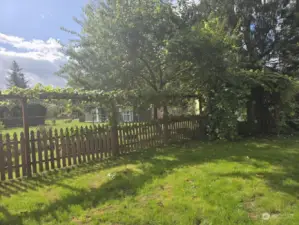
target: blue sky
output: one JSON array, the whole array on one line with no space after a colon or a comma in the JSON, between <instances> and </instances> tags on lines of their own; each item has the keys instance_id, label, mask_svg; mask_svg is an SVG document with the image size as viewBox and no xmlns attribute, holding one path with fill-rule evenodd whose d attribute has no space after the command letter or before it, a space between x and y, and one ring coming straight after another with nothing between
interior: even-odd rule
<instances>
[{"instance_id":1,"label":"blue sky","mask_svg":"<svg viewBox=\"0 0 299 225\"><path fill-rule=\"evenodd\" d=\"M26 39L37 39L46 40L50 38L58 38L62 40L67 40L70 36L59 29L62 26L72 29L78 30L78 26L72 19L73 15L78 17L81 15L81 11L87 0L1 0L0 15L0 32L10 35L22 37Z\"/></svg>"},{"instance_id":2,"label":"blue sky","mask_svg":"<svg viewBox=\"0 0 299 225\"><path fill-rule=\"evenodd\" d=\"M66 61L65 57L59 51L60 45L56 40L58 39L65 43L73 36L59 29L63 26L71 30L80 31L79 26L72 20L73 16L80 17L82 12L82 8L89 0L0 0L0 88L5 87L5 77L12 60L16 60L28 75L32 85L39 82L46 84L63 85L60 78L52 74L57 71L60 65Z\"/></svg>"},{"instance_id":3,"label":"blue sky","mask_svg":"<svg viewBox=\"0 0 299 225\"><path fill-rule=\"evenodd\" d=\"M0 0L0 89L6 88L6 76L14 59L20 65L31 86L37 83L41 83L45 85L61 86L65 86L66 81L55 75L61 65L65 63L67 59L60 51L61 46L57 40L66 43L72 36L59 28L64 27L70 30L80 31L80 26L73 21L74 16L80 18L84 6L90 0ZM197 2L199 0L192 0Z\"/></svg>"}]
</instances>

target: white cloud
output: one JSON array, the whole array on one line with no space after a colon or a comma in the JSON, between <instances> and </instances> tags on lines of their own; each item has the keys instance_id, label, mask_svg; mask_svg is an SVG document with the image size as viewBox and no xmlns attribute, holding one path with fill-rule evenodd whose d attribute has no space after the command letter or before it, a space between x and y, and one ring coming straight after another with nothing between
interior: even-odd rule
<instances>
[{"instance_id":1,"label":"white cloud","mask_svg":"<svg viewBox=\"0 0 299 225\"><path fill-rule=\"evenodd\" d=\"M22 52L8 51L8 50L4 48L0 48L0 55L7 56L15 57L19 57L26 58L34 60L43 60L53 62L53 63L58 60L63 59L63 58L61 55L61 53L51 52L38 51Z\"/></svg>"},{"instance_id":2,"label":"white cloud","mask_svg":"<svg viewBox=\"0 0 299 225\"><path fill-rule=\"evenodd\" d=\"M9 69L12 61L16 60L23 69L25 74L28 78L30 80L30 84L33 85L37 83L41 83L45 85L64 86L66 82L61 78L53 74L60 68L58 67L67 61L66 57L60 52L61 46L55 39L51 38L45 41L36 39L30 40L25 40L24 38L0 33L0 88L5 88L5 79L7 72ZM4 46L10 46L9 49Z\"/></svg>"},{"instance_id":3,"label":"white cloud","mask_svg":"<svg viewBox=\"0 0 299 225\"><path fill-rule=\"evenodd\" d=\"M22 52L18 51L14 52L5 50L2 47L0 54L4 55L17 56L35 59L36 60L47 60L53 62L56 60L60 60L60 59L64 58L64 55L60 52L61 46L55 39L51 38L45 41L35 39L28 41L22 38L1 33L0 34L0 45L3 44L7 44L19 50L23 50Z\"/></svg>"}]
</instances>

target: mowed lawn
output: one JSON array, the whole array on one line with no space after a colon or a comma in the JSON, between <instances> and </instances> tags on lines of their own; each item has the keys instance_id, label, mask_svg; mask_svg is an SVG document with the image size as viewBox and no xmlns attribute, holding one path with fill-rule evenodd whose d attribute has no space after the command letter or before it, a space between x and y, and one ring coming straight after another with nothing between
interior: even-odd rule
<instances>
[{"instance_id":1,"label":"mowed lawn","mask_svg":"<svg viewBox=\"0 0 299 225\"><path fill-rule=\"evenodd\" d=\"M190 143L158 149L151 149L141 152L136 152L118 159L91 165L86 165L60 172L56 172L33 179L0 184L0 225L71 224L79 225L88 224L111 225L220 225L262 224L297 225L299 220L299 138L281 138L270 140L249 140L232 143L227 142L207 143Z\"/></svg>"}]
</instances>

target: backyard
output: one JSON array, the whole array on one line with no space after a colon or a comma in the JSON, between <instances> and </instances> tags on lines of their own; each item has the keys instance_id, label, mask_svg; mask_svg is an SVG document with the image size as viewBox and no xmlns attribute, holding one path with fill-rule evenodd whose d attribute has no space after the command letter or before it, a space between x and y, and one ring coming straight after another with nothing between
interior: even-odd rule
<instances>
[{"instance_id":1,"label":"backyard","mask_svg":"<svg viewBox=\"0 0 299 225\"><path fill-rule=\"evenodd\" d=\"M61 171L56 171L46 175L42 174L35 178L0 183L0 224L30 225L39 224L93 224L110 225L149 224L166 225L179 224L183 225L216 224L289 224L298 224L299 216L299 141L295 138L281 138L271 139L253 139L236 142L190 142L183 144L131 153L116 159L112 159L101 162L78 166L73 169L67 168Z\"/></svg>"},{"instance_id":2,"label":"backyard","mask_svg":"<svg viewBox=\"0 0 299 225\"><path fill-rule=\"evenodd\" d=\"M299 214L299 0L237 0L145 0L141 1L121 0L65 1L22 1L10 0L1 4L0 15L0 61L0 225L231 225L299 225ZM79 121L96 121L108 122L93 124Z\"/></svg>"}]
</instances>

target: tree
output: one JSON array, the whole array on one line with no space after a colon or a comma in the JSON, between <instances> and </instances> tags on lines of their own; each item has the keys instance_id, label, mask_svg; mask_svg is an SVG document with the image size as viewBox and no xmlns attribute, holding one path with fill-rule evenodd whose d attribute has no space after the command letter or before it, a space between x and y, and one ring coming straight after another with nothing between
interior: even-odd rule
<instances>
[{"instance_id":1,"label":"tree","mask_svg":"<svg viewBox=\"0 0 299 225\"><path fill-rule=\"evenodd\" d=\"M113 89L133 90L139 95L148 96L159 101L153 102L157 106L161 105L163 94L178 90L180 77L193 67L188 61L181 58L177 60L181 54L179 46L181 44L180 35L182 21L179 15L173 9L171 4L155 0L150 1L118 1L99 2L92 4L88 4L84 10L85 16L83 21L77 21L82 27L82 31L79 35L79 41L67 47L66 52L70 59L67 64L63 66L60 72L69 75L69 84L90 89L115 90Z\"/></svg>"},{"instance_id":2,"label":"tree","mask_svg":"<svg viewBox=\"0 0 299 225\"><path fill-rule=\"evenodd\" d=\"M99 89L106 91L117 90L130 91L141 97L137 101L153 104L157 107L164 106L166 113L168 104L180 104L181 100L177 101L164 98L165 95L170 95L174 93L200 93L205 101L206 112L209 117L209 131L212 136L232 138L236 135L237 119L246 110L248 124L261 133L267 133L277 128L280 120L280 115L286 113L283 97L286 90L294 90L295 84L292 78L296 77L297 70L299 33L296 21L296 11L298 7L290 0L265 1L257 0L252 1L242 0L203 0L194 5L187 0L178 0L176 6L166 1L155 0L143 1L120 1L114 0L102 1L98 0L86 5L84 12L84 16L82 20L75 19L82 27L81 33L77 34L78 39L65 47L65 52L69 60L61 69L60 73L68 75L70 85L90 90Z\"/></svg>"},{"instance_id":3,"label":"tree","mask_svg":"<svg viewBox=\"0 0 299 225\"><path fill-rule=\"evenodd\" d=\"M285 101L283 96L286 90L295 90L291 88L297 84L291 79L295 77L298 70L298 46L299 36L297 18L298 1L284 0L269 1L259 0L248 1L244 0L237 1L233 0L217 1L219 0L203 0L197 7L193 7L194 13L187 12L186 15L200 15L202 19L209 21L214 18L219 18L223 23L223 29L229 38L239 37L239 40L233 44L238 47L238 51L233 52L237 60L231 62L235 62L237 66L230 66L229 70L242 76L241 82L238 84L239 88L246 87L250 88L250 93L245 96L247 100L247 121L258 133L268 133L278 129L278 125L281 119L281 115L286 113L283 107ZM219 31L214 33L218 35Z\"/></svg>"},{"instance_id":4,"label":"tree","mask_svg":"<svg viewBox=\"0 0 299 225\"><path fill-rule=\"evenodd\" d=\"M195 16L201 14L191 11L199 9L194 5L190 5L186 2L178 2L182 5L176 8L171 4L164 1L153 0L149 1L122 1L121 5L118 1L99 2L87 5L84 11L85 15L82 21L76 20L82 27L82 32L78 34L79 40L65 47L66 53L69 57L68 63L63 66L60 73L68 74L70 85L87 89L101 89L107 91L117 89L134 91L138 96L142 96L139 101L153 104L157 107L163 106L166 113L169 103L178 104L183 101L170 101L163 96L178 93L197 93L199 89L205 96L213 114L220 116L224 115L223 111L217 115L212 109L212 105L224 106L224 102L215 102L215 95L219 90L227 88L231 84L227 81L235 82L237 77L227 72L229 67L225 61L230 57L230 43L223 42L220 35L224 36L224 32L220 34L211 30L220 28L216 26L211 28L201 21L204 16ZM222 94L229 100L235 97L236 93L232 91ZM227 117L233 112L237 106L235 106L225 112ZM224 124L228 119L224 116L217 121ZM218 129L216 122L212 129ZM211 25L215 22L211 19ZM216 98L220 101L224 100Z\"/></svg>"},{"instance_id":5,"label":"tree","mask_svg":"<svg viewBox=\"0 0 299 225\"><path fill-rule=\"evenodd\" d=\"M7 87L10 88L15 87L24 88L28 88L28 80L24 77L26 76L22 73L22 69L19 66L16 61L13 61L12 63L11 70L12 71L8 72L7 83Z\"/></svg>"}]
</instances>

